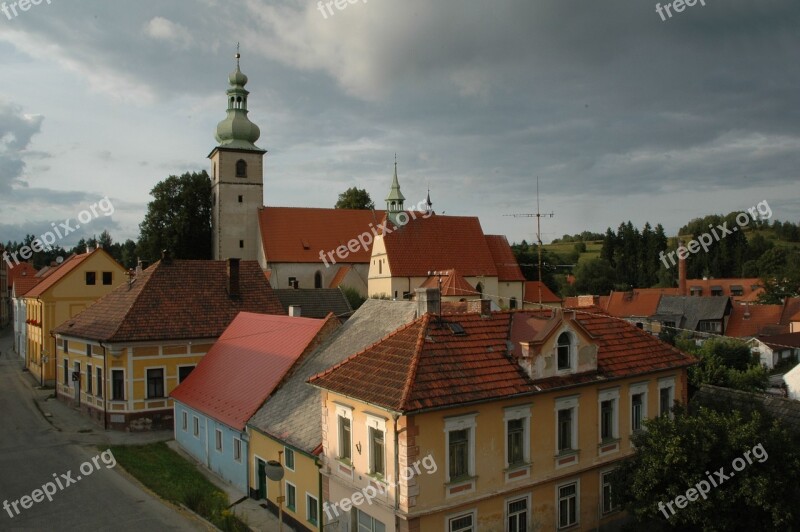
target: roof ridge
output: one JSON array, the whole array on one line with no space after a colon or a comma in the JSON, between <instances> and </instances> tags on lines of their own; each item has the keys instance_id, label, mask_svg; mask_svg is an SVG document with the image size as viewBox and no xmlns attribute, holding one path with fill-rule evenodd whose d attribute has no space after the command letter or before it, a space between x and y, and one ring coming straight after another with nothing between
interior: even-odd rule
<instances>
[{"instance_id":1,"label":"roof ridge","mask_svg":"<svg viewBox=\"0 0 800 532\"><path fill-rule=\"evenodd\" d=\"M412 357L412 362L409 369L403 389L403 394L400 401L400 410L405 411L409 397L410 397L419 363L422 353L425 339L428 328L430 324L430 319L431 315L426 313L422 318L422 323Z\"/></svg>"},{"instance_id":2,"label":"roof ridge","mask_svg":"<svg viewBox=\"0 0 800 532\"><path fill-rule=\"evenodd\" d=\"M118 320L112 332L108 336L107 341L109 341L115 337L127 320L143 291L149 281L160 267L161 261L159 260L150 267L142 271L142 276L149 271L145 279L141 279L139 286L134 287L135 282L140 280L138 277L134 278L130 284L128 284L128 290L136 289L139 292L133 296L133 300L123 315L122 319ZM113 291L106 295L112 294L116 291ZM119 286L121 287L125 285L124 284Z\"/></svg>"}]
</instances>

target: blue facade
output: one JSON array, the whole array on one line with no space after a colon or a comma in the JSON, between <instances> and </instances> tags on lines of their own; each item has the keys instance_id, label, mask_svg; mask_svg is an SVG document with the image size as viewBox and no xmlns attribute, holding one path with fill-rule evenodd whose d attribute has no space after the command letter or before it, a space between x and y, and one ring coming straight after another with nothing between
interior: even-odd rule
<instances>
[{"instance_id":1,"label":"blue facade","mask_svg":"<svg viewBox=\"0 0 800 532\"><path fill-rule=\"evenodd\" d=\"M183 449L211 471L238 489L244 494L248 493L248 445L246 433L233 429L198 411L194 410L179 402L174 400L175 421L174 426L175 440ZM217 449L219 443L222 449Z\"/></svg>"}]
</instances>

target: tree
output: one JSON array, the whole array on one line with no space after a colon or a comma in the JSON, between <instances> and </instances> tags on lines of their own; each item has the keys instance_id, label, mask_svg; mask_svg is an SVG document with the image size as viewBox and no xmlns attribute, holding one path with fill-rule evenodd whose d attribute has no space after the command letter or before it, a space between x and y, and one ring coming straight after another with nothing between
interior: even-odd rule
<instances>
[{"instance_id":1,"label":"tree","mask_svg":"<svg viewBox=\"0 0 800 532\"><path fill-rule=\"evenodd\" d=\"M173 175L156 185L150 192L154 199L148 205L148 210L143 221L140 225L140 236L136 251L142 258L152 262L160 258L162 250L167 249L175 259L210 259L212 255L211 213L212 201L211 181L206 171L198 173L186 173L178 177Z\"/></svg>"},{"instance_id":2,"label":"tree","mask_svg":"<svg viewBox=\"0 0 800 532\"><path fill-rule=\"evenodd\" d=\"M800 438L764 414L755 406L747 411L730 410L721 412L701 406L694 416L677 407L673 417L663 416L644 421L646 430L638 432L631 438L636 452L618 466L611 478L614 501L628 511L637 522L635 529L720 531L727 530L787 530L800 528L800 485L796 480L800 474ZM665 504L687 494L690 488L695 488L696 500L689 502L682 509L673 504L674 516ZM713 487L707 480L721 468L730 478ZM745 461L745 456L751 457L733 478L734 460ZM699 496L698 489L703 489L705 496Z\"/></svg>"},{"instance_id":3,"label":"tree","mask_svg":"<svg viewBox=\"0 0 800 532\"><path fill-rule=\"evenodd\" d=\"M342 286L341 289L343 293L347 299L353 311L358 310L363 304L367 299L363 296L354 288L346 286Z\"/></svg>"},{"instance_id":4,"label":"tree","mask_svg":"<svg viewBox=\"0 0 800 532\"><path fill-rule=\"evenodd\" d=\"M595 258L579 262L575 270L575 289L579 294L606 295L614 288L614 283L615 273L613 268L605 259L599 258Z\"/></svg>"},{"instance_id":5,"label":"tree","mask_svg":"<svg viewBox=\"0 0 800 532\"><path fill-rule=\"evenodd\" d=\"M763 391L768 387L768 375L767 371L753 354L747 344L740 340L732 338L713 338L706 340L699 349L681 339L677 341L679 348L691 352L700 359L700 363L688 369L690 383L697 388L706 384L754 392Z\"/></svg>"},{"instance_id":6,"label":"tree","mask_svg":"<svg viewBox=\"0 0 800 532\"><path fill-rule=\"evenodd\" d=\"M343 193L339 194L338 200L335 206L336 209L348 209L369 210L374 209L375 206L368 193L365 189L359 189L355 187L351 187Z\"/></svg>"}]
</instances>

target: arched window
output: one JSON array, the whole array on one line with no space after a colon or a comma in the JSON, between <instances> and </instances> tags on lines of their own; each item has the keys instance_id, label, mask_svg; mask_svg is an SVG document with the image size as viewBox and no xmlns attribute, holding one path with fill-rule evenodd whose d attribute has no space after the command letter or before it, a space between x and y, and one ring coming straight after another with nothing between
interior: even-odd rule
<instances>
[{"instance_id":1,"label":"arched window","mask_svg":"<svg viewBox=\"0 0 800 532\"><path fill-rule=\"evenodd\" d=\"M573 353L572 337L569 333L565 332L558 336L557 345L557 371L572 370L572 351Z\"/></svg>"},{"instance_id":2,"label":"arched window","mask_svg":"<svg viewBox=\"0 0 800 532\"><path fill-rule=\"evenodd\" d=\"M247 163L243 160L239 159L236 163L236 169L235 167L236 173L236 177L240 177L244 178L247 177Z\"/></svg>"},{"instance_id":3,"label":"arched window","mask_svg":"<svg viewBox=\"0 0 800 532\"><path fill-rule=\"evenodd\" d=\"M320 271L315 272L314 281L314 286L317 290L318 289L322 288L322 275Z\"/></svg>"},{"instance_id":4,"label":"arched window","mask_svg":"<svg viewBox=\"0 0 800 532\"><path fill-rule=\"evenodd\" d=\"M483 289L483 284L479 282L476 286L476 288L478 295L482 297L483 295L484 287Z\"/></svg>"}]
</instances>

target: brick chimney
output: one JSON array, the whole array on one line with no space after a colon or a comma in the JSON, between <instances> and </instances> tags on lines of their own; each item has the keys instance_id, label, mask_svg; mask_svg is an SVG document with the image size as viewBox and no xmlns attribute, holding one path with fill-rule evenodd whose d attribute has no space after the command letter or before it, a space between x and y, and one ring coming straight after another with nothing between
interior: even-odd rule
<instances>
[{"instance_id":1,"label":"brick chimney","mask_svg":"<svg viewBox=\"0 0 800 532\"><path fill-rule=\"evenodd\" d=\"M678 269L679 295L683 296L687 296L687 268L685 254L682 256L678 252L679 261L678 265ZM683 241L679 241L678 246L679 251L684 245Z\"/></svg>"},{"instance_id":2,"label":"brick chimney","mask_svg":"<svg viewBox=\"0 0 800 532\"><path fill-rule=\"evenodd\" d=\"M491 299L474 299L467 301L467 313L479 313L483 317L487 317L491 315Z\"/></svg>"},{"instance_id":3,"label":"brick chimney","mask_svg":"<svg viewBox=\"0 0 800 532\"><path fill-rule=\"evenodd\" d=\"M227 289L230 297L240 297L240 258L229 258L227 261Z\"/></svg>"},{"instance_id":4,"label":"brick chimney","mask_svg":"<svg viewBox=\"0 0 800 532\"><path fill-rule=\"evenodd\" d=\"M425 314L429 313L435 315L439 315L441 311L441 296L438 288L417 288L415 291L415 295L417 303L417 317L423 316Z\"/></svg>"}]
</instances>

